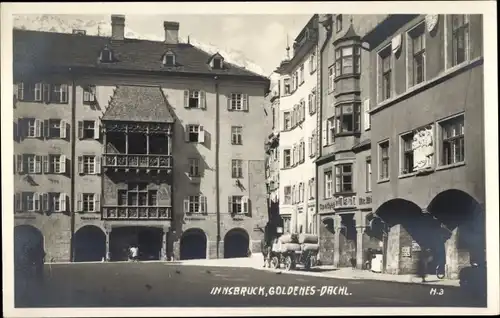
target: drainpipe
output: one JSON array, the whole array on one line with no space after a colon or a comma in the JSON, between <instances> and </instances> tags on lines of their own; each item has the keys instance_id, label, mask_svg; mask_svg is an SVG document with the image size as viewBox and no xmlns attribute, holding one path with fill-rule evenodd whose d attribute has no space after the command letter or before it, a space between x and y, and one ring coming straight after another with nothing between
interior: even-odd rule
<instances>
[{"instance_id":1,"label":"drainpipe","mask_svg":"<svg viewBox=\"0 0 500 318\"><path fill-rule=\"evenodd\" d=\"M219 85L218 76L214 77L215 84L216 106L216 129L215 136L216 134L215 147L215 162L216 172L215 176L216 190L216 211L217 227L216 248L216 252L217 258L220 258L220 252L219 247L221 239L220 230L221 232L220 217L220 180L219 169L220 161L219 163L220 141L220 112L219 105L220 107Z\"/></svg>"},{"instance_id":2,"label":"drainpipe","mask_svg":"<svg viewBox=\"0 0 500 318\"><path fill-rule=\"evenodd\" d=\"M68 68L69 72L71 76L71 85L72 89L71 98L71 127L72 131L71 138L71 162L70 175L71 181L70 198L71 196L70 205L70 261L74 263L74 255L75 257L74 248L75 222L75 191L76 175L75 171L76 141L77 137L76 112L76 88L75 77L72 69Z\"/></svg>"},{"instance_id":3,"label":"drainpipe","mask_svg":"<svg viewBox=\"0 0 500 318\"><path fill-rule=\"evenodd\" d=\"M325 39L319 51L318 57L319 59L318 71L319 83L317 91L319 94L319 108L317 114L319 122L318 126L317 135L319 148L318 153L318 158L321 158L322 154L323 145L321 143L323 137L322 134L322 124L323 122L322 117L323 95L323 83L322 79L323 71L323 52L327 46L329 42L332 32L332 27L331 22L328 27L325 27L327 31ZM317 230L318 240L320 237L320 231L321 221L319 213L319 173L318 164L316 161L315 168L315 186L316 198L315 202Z\"/></svg>"}]
</instances>

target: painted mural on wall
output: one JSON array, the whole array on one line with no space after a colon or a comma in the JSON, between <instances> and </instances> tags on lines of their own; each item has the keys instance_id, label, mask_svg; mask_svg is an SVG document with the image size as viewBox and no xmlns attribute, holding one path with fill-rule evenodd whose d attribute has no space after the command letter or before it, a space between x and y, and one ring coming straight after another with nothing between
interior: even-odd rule
<instances>
[{"instance_id":1,"label":"painted mural on wall","mask_svg":"<svg viewBox=\"0 0 500 318\"><path fill-rule=\"evenodd\" d=\"M417 130L414 135L413 139L412 146L414 161L414 170L419 171L432 168L432 164L434 153L434 145L433 126L427 126L427 127Z\"/></svg>"}]
</instances>

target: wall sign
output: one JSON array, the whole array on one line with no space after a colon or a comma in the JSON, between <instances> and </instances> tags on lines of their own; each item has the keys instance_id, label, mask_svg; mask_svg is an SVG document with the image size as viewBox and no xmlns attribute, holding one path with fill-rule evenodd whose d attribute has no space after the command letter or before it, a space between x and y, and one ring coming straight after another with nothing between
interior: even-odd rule
<instances>
[{"instance_id":1,"label":"wall sign","mask_svg":"<svg viewBox=\"0 0 500 318\"><path fill-rule=\"evenodd\" d=\"M421 247L420 246L416 241L412 241L412 251L416 252L421 251Z\"/></svg>"},{"instance_id":2,"label":"wall sign","mask_svg":"<svg viewBox=\"0 0 500 318\"><path fill-rule=\"evenodd\" d=\"M411 257L411 248L408 246L404 246L406 247L402 247L401 252L401 256L404 257Z\"/></svg>"},{"instance_id":3,"label":"wall sign","mask_svg":"<svg viewBox=\"0 0 500 318\"><path fill-rule=\"evenodd\" d=\"M393 53L397 53L400 50L402 41L402 36L403 35L399 34L392 39L391 44Z\"/></svg>"},{"instance_id":4,"label":"wall sign","mask_svg":"<svg viewBox=\"0 0 500 318\"><path fill-rule=\"evenodd\" d=\"M432 32L435 28L437 25L439 19L439 15L435 14L428 14L430 15L426 15L425 21L427 29L428 32Z\"/></svg>"}]
</instances>

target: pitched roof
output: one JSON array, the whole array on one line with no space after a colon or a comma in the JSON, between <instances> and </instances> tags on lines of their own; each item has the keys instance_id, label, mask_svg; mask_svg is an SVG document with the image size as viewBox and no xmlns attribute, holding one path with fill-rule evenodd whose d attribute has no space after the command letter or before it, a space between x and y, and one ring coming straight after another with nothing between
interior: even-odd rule
<instances>
[{"instance_id":1,"label":"pitched roof","mask_svg":"<svg viewBox=\"0 0 500 318\"><path fill-rule=\"evenodd\" d=\"M107 109L104 114L102 120L119 121L161 122L174 123L174 118L170 111L170 107L160 87L156 86L146 86L124 85L120 85L116 89Z\"/></svg>"},{"instance_id":2,"label":"pitched roof","mask_svg":"<svg viewBox=\"0 0 500 318\"><path fill-rule=\"evenodd\" d=\"M175 73L215 75L226 75L248 77L265 83L269 81L266 77L230 63L226 63L227 67L221 70L212 69L207 63L212 55L190 44L185 43L173 44L167 44L163 42L133 39L125 39L121 41L112 41L108 37L23 30L13 29L13 52L14 62L23 65L38 65L50 68L58 66L63 67L86 68L106 70L137 71L146 71L166 73ZM112 63L100 63L98 58L101 51L106 44L111 48L117 61ZM162 64L162 56L169 50L176 54L177 67L167 67Z\"/></svg>"}]
</instances>

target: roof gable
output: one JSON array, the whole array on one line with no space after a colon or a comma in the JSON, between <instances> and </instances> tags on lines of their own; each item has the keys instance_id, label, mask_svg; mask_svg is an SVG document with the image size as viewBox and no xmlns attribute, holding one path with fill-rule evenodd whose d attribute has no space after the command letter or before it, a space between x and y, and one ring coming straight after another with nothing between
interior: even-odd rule
<instances>
[{"instance_id":1,"label":"roof gable","mask_svg":"<svg viewBox=\"0 0 500 318\"><path fill-rule=\"evenodd\" d=\"M173 123L174 121L169 104L160 86L119 85L116 89L107 109L104 114L102 120L105 121L128 121L151 122L162 122Z\"/></svg>"}]
</instances>

